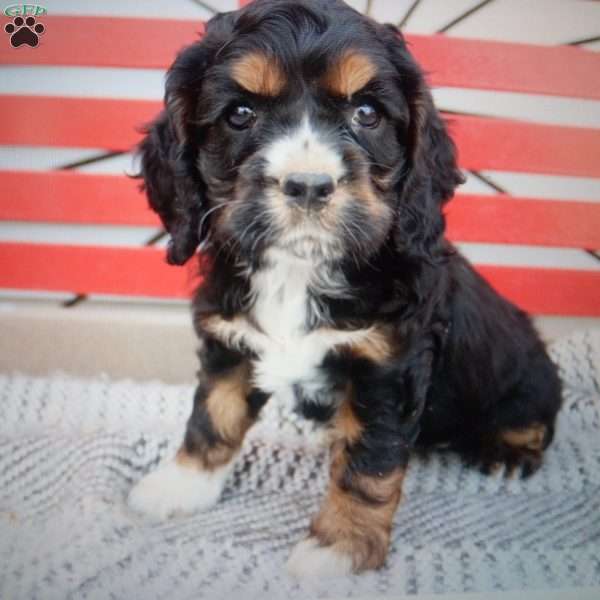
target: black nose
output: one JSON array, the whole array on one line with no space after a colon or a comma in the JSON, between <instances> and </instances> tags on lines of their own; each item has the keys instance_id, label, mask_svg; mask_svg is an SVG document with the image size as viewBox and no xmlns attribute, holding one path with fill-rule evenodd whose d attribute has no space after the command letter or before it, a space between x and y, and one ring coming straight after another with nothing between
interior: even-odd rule
<instances>
[{"instance_id":1,"label":"black nose","mask_svg":"<svg viewBox=\"0 0 600 600\"><path fill-rule=\"evenodd\" d=\"M326 174L318 173L292 173L286 177L283 183L283 193L295 204L297 204L306 209L319 210L325 206L329 200L331 195L335 189L335 185L332 177Z\"/></svg>"}]
</instances>

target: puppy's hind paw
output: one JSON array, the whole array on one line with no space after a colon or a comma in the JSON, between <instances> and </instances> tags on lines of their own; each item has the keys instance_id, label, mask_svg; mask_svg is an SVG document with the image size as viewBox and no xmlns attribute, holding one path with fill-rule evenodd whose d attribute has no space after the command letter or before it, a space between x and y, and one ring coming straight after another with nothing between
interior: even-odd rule
<instances>
[{"instance_id":1,"label":"puppy's hind paw","mask_svg":"<svg viewBox=\"0 0 600 600\"><path fill-rule=\"evenodd\" d=\"M468 464L477 467L481 473L488 475L495 475L503 472L505 477L512 477L519 473L521 478L525 479L531 476L537 472L541 466L543 461L543 452L524 448L515 448L502 444L491 448L487 448L484 452L477 456L470 456L466 457Z\"/></svg>"}]
</instances>

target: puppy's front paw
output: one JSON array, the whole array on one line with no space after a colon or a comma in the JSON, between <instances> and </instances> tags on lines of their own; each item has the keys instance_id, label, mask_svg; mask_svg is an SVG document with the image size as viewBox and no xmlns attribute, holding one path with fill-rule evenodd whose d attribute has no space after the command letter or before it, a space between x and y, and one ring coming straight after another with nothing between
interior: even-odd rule
<instances>
[{"instance_id":1,"label":"puppy's front paw","mask_svg":"<svg viewBox=\"0 0 600 600\"><path fill-rule=\"evenodd\" d=\"M161 520L177 514L187 514L213 506L218 500L228 473L230 469L224 468L208 471L200 471L171 461L161 466L141 479L130 492L128 499L129 507L152 518Z\"/></svg>"},{"instance_id":2,"label":"puppy's front paw","mask_svg":"<svg viewBox=\"0 0 600 600\"><path fill-rule=\"evenodd\" d=\"M341 553L332 546L321 546L316 537L311 536L298 543L293 550L287 562L287 569L290 574L299 579L303 579L346 576L353 572L352 558L348 555Z\"/></svg>"}]
</instances>

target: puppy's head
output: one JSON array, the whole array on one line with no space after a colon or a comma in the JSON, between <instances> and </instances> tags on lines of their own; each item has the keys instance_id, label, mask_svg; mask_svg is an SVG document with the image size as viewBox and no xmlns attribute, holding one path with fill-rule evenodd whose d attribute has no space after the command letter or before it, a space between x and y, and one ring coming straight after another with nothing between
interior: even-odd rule
<instances>
[{"instance_id":1,"label":"puppy's head","mask_svg":"<svg viewBox=\"0 0 600 600\"><path fill-rule=\"evenodd\" d=\"M220 15L209 21L204 39L182 51L168 73L164 111L152 126L141 146L142 174L151 205L157 211L171 236L168 261L183 264L203 241L208 252L225 251L244 264L255 264L266 250L275 247L299 257L318 260L350 260L359 265L388 242L404 253L431 258L443 232L442 202L450 197L461 176L456 168L454 147L432 103L420 71L396 28L377 24L336 0L257 0L243 10Z\"/></svg>"}]
</instances>

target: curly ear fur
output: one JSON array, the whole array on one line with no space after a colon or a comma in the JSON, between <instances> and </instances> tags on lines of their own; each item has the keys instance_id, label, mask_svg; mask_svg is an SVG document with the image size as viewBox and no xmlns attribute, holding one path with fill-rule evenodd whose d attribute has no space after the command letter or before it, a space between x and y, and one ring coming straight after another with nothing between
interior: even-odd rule
<instances>
[{"instance_id":1,"label":"curly ear fur","mask_svg":"<svg viewBox=\"0 0 600 600\"><path fill-rule=\"evenodd\" d=\"M206 211L205 186L197 166L197 143L202 135L195 130L194 114L201 95L203 77L215 53L225 43L227 32L231 30L232 19L230 14L225 13L212 19L203 39L181 51L167 74L165 100L165 109L147 129L146 134L138 149L141 159L141 170L138 176L143 179L142 187L146 191L151 208L157 212L170 236L166 259L172 264L183 264L194 254L205 233L202 229L202 216Z\"/></svg>"},{"instance_id":2,"label":"curly ear fur","mask_svg":"<svg viewBox=\"0 0 600 600\"><path fill-rule=\"evenodd\" d=\"M190 160L185 155L185 147L176 138L174 125L168 111L163 111L149 129L139 148L141 156L141 169L140 176L144 179L143 188L147 194L151 208L158 213L165 228L170 235L167 253L167 261L172 264L183 264L193 255L200 241L198 226L204 202L202 191L202 183L195 174Z\"/></svg>"},{"instance_id":3,"label":"curly ear fur","mask_svg":"<svg viewBox=\"0 0 600 600\"><path fill-rule=\"evenodd\" d=\"M465 181L457 166L455 146L436 108L422 72L411 55L399 30L391 25L386 25L384 33L392 59L399 73L409 107L410 117L407 134L408 152L408 162L404 178L400 184L395 240L398 249L405 254L434 263L442 257L442 241L445 225L441 206L453 196L455 187Z\"/></svg>"}]
</instances>

